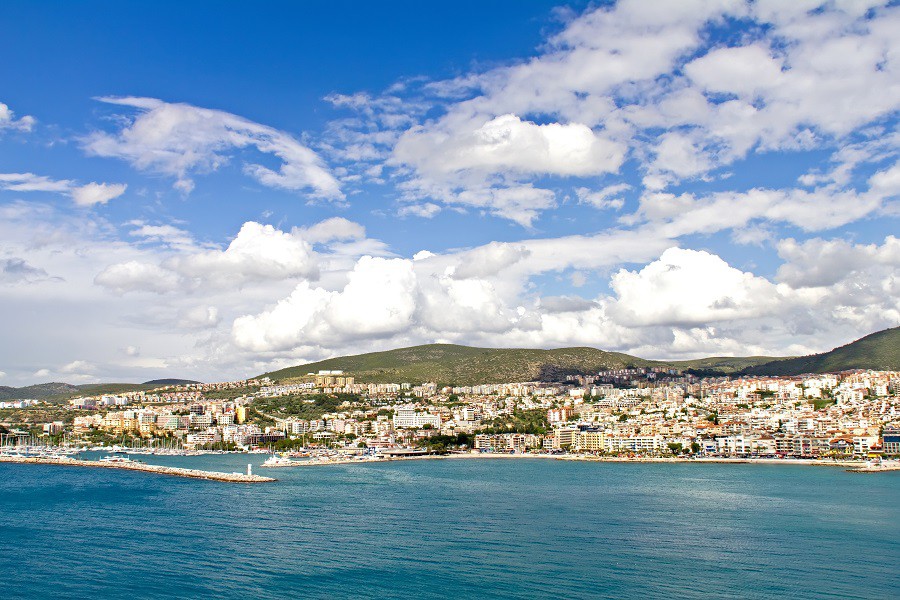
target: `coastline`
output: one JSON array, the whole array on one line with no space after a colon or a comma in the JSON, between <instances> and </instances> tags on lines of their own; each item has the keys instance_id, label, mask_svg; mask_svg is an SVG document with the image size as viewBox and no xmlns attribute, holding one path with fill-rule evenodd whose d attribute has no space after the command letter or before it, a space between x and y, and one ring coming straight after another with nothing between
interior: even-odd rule
<instances>
[{"instance_id":1,"label":"coastline","mask_svg":"<svg viewBox=\"0 0 900 600\"><path fill-rule=\"evenodd\" d=\"M180 468L134 462L128 463L106 463L68 458L49 458L0 456L0 463L27 464L33 464L118 469L153 473L170 476L234 483L261 483L278 481L273 478L257 475L250 475L239 473L229 473Z\"/></svg>"},{"instance_id":2,"label":"coastline","mask_svg":"<svg viewBox=\"0 0 900 600\"><path fill-rule=\"evenodd\" d=\"M505 459L549 459L565 461L622 463L668 463L691 464L738 464L840 467L851 472L870 473L900 470L900 462L877 466L871 465L863 461L824 459L806 459L743 458L713 457L690 458L680 457L634 457L534 454L525 453L513 454L468 452L452 454L403 457L388 457L377 459L339 458L299 461L289 465L277 465L272 468L327 466L355 464L374 464L403 461L452 459L500 460Z\"/></svg>"}]
</instances>

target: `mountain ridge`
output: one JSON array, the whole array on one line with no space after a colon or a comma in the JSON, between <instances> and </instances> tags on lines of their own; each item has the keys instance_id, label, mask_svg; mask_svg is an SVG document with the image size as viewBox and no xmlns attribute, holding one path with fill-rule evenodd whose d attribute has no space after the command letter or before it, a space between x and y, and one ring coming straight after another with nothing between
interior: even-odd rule
<instances>
[{"instance_id":1,"label":"mountain ridge","mask_svg":"<svg viewBox=\"0 0 900 600\"><path fill-rule=\"evenodd\" d=\"M277 380L298 378L320 370L342 370L363 382L413 382L436 381L440 383L463 385L557 379L567 374L588 373L606 369L633 367L667 367L703 374L740 375L791 375L845 371L855 369L900 370L900 326L870 334L827 352L798 357L710 357L688 360L652 360L586 346L553 349L483 348L449 344L431 344L332 358L285 368L263 374ZM43 383L20 387L0 386L0 401L27 399L62 401L78 395L113 393L151 389L172 382L188 382L192 380L165 379L149 381L142 384L122 383L105 383L74 385L62 382Z\"/></svg>"},{"instance_id":2,"label":"mountain ridge","mask_svg":"<svg viewBox=\"0 0 900 600\"><path fill-rule=\"evenodd\" d=\"M870 334L827 352L776 361L755 366L744 370L749 375L797 375L807 373L817 373L841 371L856 369L889 370L900 370L900 327L894 327Z\"/></svg>"},{"instance_id":3,"label":"mountain ridge","mask_svg":"<svg viewBox=\"0 0 900 600\"><path fill-rule=\"evenodd\" d=\"M375 383L432 381L462 385L558 379L561 375L630 367L667 367L704 374L739 375L796 375L856 369L900 370L900 326L871 334L828 352L802 357L711 357L689 360L651 360L616 352L610 352L591 347L560 348L548 350L513 348L482 348L448 344L432 344L337 357L277 370L262 375L276 380L297 378L322 370L342 370L362 381Z\"/></svg>"}]
</instances>

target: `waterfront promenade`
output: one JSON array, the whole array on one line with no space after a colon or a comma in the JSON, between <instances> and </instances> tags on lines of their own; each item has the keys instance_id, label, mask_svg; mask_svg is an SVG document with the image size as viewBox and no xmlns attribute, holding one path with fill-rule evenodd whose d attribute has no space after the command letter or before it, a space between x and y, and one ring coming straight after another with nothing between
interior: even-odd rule
<instances>
[{"instance_id":1,"label":"waterfront promenade","mask_svg":"<svg viewBox=\"0 0 900 600\"><path fill-rule=\"evenodd\" d=\"M227 473L147 464L138 462L104 462L75 459L67 457L57 458L31 457L0 456L1 463L33 464L118 469L147 472L171 476L234 483L263 483L277 481L273 478L245 473Z\"/></svg>"}]
</instances>

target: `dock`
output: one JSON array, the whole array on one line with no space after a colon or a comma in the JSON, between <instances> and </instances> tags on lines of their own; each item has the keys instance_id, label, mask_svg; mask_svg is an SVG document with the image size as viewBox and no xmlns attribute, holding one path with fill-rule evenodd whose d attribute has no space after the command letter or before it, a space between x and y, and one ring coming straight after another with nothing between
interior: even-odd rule
<instances>
[{"instance_id":1,"label":"dock","mask_svg":"<svg viewBox=\"0 0 900 600\"><path fill-rule=\"evenodd\" d=\"M56 458L36 457L0 456L0 463L33 464L55 465L60 466L117 469L146 472L177 477L181 477L233 483L262 483L278 481L274 478L250 474L217 472L147 464L138 462L106 462L82 460L65 457Z\"/></svg>"}]
</instances>

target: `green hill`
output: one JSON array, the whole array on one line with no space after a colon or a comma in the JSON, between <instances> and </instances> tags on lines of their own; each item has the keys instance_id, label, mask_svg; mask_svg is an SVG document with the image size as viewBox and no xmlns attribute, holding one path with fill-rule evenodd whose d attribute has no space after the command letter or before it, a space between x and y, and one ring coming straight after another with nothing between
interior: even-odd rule
<instances>
[{"instance_id":1,"label":"green hill","mask_svg":"<svg viewBox=\"0 0 900 600\"><path fill-rule=\"evenodd\" d=\"M531 349L500 349L478 348L448 344L426 345L329 359L263 374L277 380L300 377L323 370L341 370L363 382L406 382L415 383L434 381L444 384L470 385L480 383L498 383L519 381L556 380L568 374L594 372L605 369L646 366L675 366L679 364L648 360L620 353L608 352L588 347L565 348L549 350ZM752 364L771 361L772 357L736 358L706 358L701 361L682 361L680 368L702 368L733 372Z\"/></svg>"},{"instance_id":2,"label":"green hill","mask_svg":"<svg viewBox=\"0 0 900 600\"><path fill-rule=\"evenodd\" d=\"M580 372L633 365L645 365L649 362L622 354L606 352L592 348L569 348L550 350L477 348L448 344L433 344L379 352L334 358L272 372L265 375L278 380L299 377L322 370L341 370L365 382L416 382L435 381L444 384L470 385L480 383L493 383L535 380L564 372Z\"/></svg>"},{"instance_id":3,"label":"green hill","mask_svg":"<svg viewBox=\"0 0 900 600\"><path fill-rule=\"evenodd\" d=\"M900 326L868 335L849 344L834 349L829 352L790 359L777 360L746 369L744 373L758 375L797 375L807 373L816 373L835 372L856 369L891 370L900 370Z\"/></svg>"},{"instance_id":4,"label":"green hill","mask_svg":"<svg viewBox=\"0 0 900 600\"><path fill-rule=\"evenodd\" d=\"M74 397L122 393L131 391L150 390L163 386L160 385L121 383L104 383L75 385L59 382L39 384L19 388L4 386L0 386L0 401L26 399L45 400L51 402L64 402Z\"/></svg>"},{"instance_id":5,"label":"green hill","mask_svg":"<svg viewBox=\"0 0 900 600\"><path fill-rule=\"evenodd\" d=\"M19 388L6 386L0 386L0 401L5 400L16 400L29 399L40 400L64 394L74 394L79 392L78 387L70 384L59 382L39 384Z\"/></svg>"},{"instance_id":6,"label":"green hill","mask_svg":"<svg viewBox=\"0 0 900 600\"><path fill-rule=\"evenodd\" d=\"M780 361L785 359L768 356L751 356L749 357L710 357L690 360L670 361L661 361L660 364L669 366L684 371L703 371L730 374L739 372L763 364Z\"/></svg>"}]
</instances>

